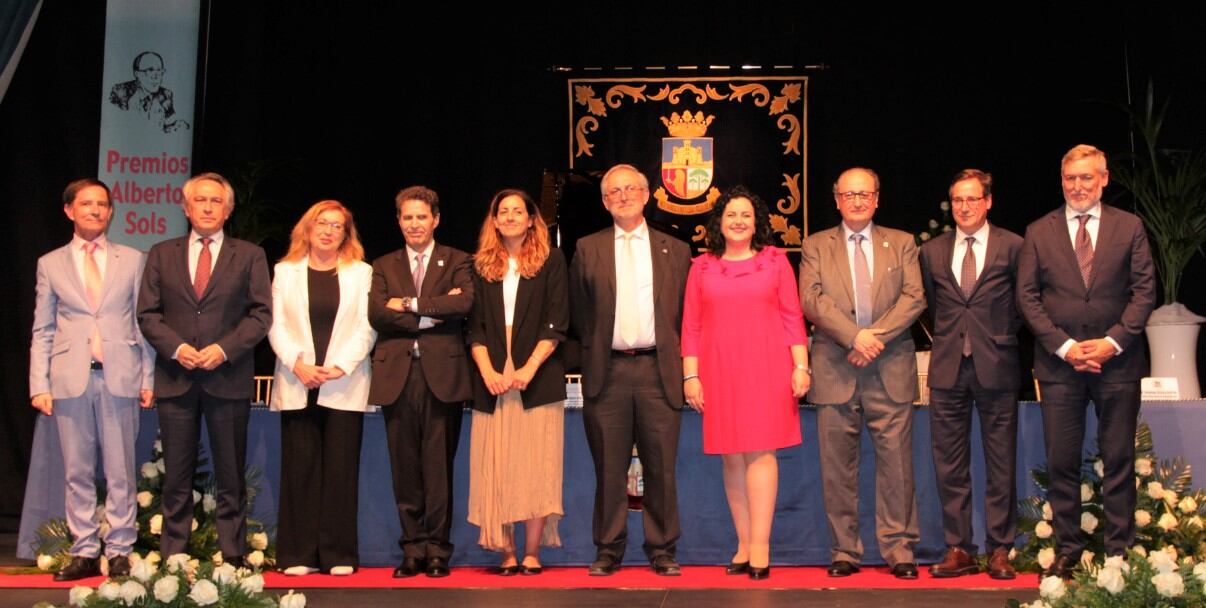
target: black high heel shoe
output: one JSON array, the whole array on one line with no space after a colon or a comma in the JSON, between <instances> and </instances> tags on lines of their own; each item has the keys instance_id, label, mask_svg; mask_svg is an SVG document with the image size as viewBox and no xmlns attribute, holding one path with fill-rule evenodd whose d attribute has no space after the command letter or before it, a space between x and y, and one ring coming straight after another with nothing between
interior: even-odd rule
<instances>
[{"instance_id":1,"label":"black high heel shoe","mask_svg":"<svg viewBox=\"0 0 1206 608\"><path fill-rule=\"evenodd\" d=\"M769 578L770 572L770 567L769 565L765 567L748 567L748 573L750 580L763 580Z\"/></svg>"},{"instance_id":2,"label":"black high heel shoe","mask_svg":"<svg viewBox=\"0 0 1206 608\"><path fill-rule=\"evenodd\" d=\"M726 567L725 571L726 575L735 575L746 574L750 569L750 564L748 560L744 562L732 562Z\"/></svg>"}]
</instances>

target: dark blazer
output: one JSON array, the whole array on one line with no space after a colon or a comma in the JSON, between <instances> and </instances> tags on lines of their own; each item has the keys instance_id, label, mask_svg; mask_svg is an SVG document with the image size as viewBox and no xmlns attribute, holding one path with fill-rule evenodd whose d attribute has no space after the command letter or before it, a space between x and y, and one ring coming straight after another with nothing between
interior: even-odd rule
<instances>
[{"instance_id":1,"label":"dark blazer","mask_svg":"<svg viewBox=\"0 0 1206 608\"><path fill-rule=\"evenodd\" d=\"M368 307L369 323L379 333L372 357L372 378L368 400L369 404L388 405L395 403L405 385L411 365L410 351L415 340L419 341L421 367L429 389L438 400L448 403L468 401L471 397L469 368L463 337L464 319L472 308L474 291L470 256L464 252L436 243L428 262L419 300L419 313L394 311L385 307L390 298L416 297L406 247L374 260ZM421 315L444 321L430 328L419 330ZM461 294L448 295L453 288L460 288Z\"/></svg>"},{"instance_id":2,"label":"dark blazer","mask_svg":"<svg viewBox=\"0 0 1206 608\"><path fill-rule=\"evenodd\" d=\"M1124 351L1105 363L1100 376L1103 382L1136 382L1147 373L1148 363L1140 337L1155 302L1155 279L1150 249L1142 222L1133 214L1103 204L1089 285L1086 289L1081 277L1063 206L1028 225L1018 264L1017 302L1021 314L1035 335L1035 377L1044 382L1074 382L1078 374L1071 366L1053 353L1069 339L1082 340L1110 336Z\"/></svg>"},{"instance_id":3,"label":"dark blazer","mask_svg":"<svg viewBox=\"0 0 1206 608\"><path fill-rule=\"evenodd\" d=\"M259 246L225 235L206 292L198 300L188 271L188 239L189 235L157 243L149 251L138 299L138 322L144 337L156 349L155 392L158 397L168 398L182 396L196 383L206 394L223 399L250 399L254 394L254 347L266 336L271 324L271 289L265 253ZM172 358L179 346L185 342L198 349L217 343L228 359L212 371L186 369Z\"/></svg>"},{"instance_id":4,"label":"dark blazer","mask_svg":"<svg viewBox=\"0 0 1206 608\"><path fill-rule=\"evenodd\" d=\"M610 227L579 239L570 271L571 323L582 345L582 381L584 397L594 399L602 391L610 362L616 315L615 227ZM681 341L680 337L686 281L691 264L690 248L684 242L649 227L654 293L655 334L659 373L667 401L675 407L683 404Z\"/></svg>"},{"instance_id":5,"label":"dark blazer","mask_svg":"<svg viewBox=\"0 0 1206 608\"><path fill-rule=\"evenodd\" d=\"M928 306L927 312L933 320L933 344L927 384L932 388L953 389L962 356L965 332L970 336L977 380L986 390L1003 391L1016 391L1020 386L1017 333L1022 323L1016 308L1014 291L1018 255L1023 243L1022 237L991 224L982 269L970 298L965 297L951 266L957 231L944 233L923 245L920 252L920 261Z\"/></svg>"},{"instance_id":6,"label":"dark blazer","mask_svg":"<svg viewBox=\"0 0 1206 608\"><path fill-rule=\"evenodd\" d=\"M553 340L559 343L564 342L569 324L569 308L566 264L561 250L554 248L538 273L530 279L520 277L516 298L511 338L511 358L516 368L523 366L540 340ZM475 272L476 295L470 317L468 343L486 345L491 364L497 372L504 369L507 356L505 313L501 281L486 281ZM520 395L525 409L565 400L565 367L559 347L539 368L527 388ZM473 374L473 409L489 413L494 411L497 397L490 394L480 374Z\"/></svg>"}]
</instances>

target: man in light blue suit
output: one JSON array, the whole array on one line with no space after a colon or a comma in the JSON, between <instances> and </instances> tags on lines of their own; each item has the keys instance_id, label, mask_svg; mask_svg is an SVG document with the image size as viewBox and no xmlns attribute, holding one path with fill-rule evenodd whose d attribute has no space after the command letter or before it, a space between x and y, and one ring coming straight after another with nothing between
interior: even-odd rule
<instances>
[{"instance_id":1,"label":"man in light blue suit","mask_svg":"<svg viewBox=\"0 0 1206 608\"><path fill-rule=\"evenodd\" d=\"M130 564L128 556L136 539L136 485L134 445L138 427L138 406L151 407L154 353L139 333L135 312L144 259L140 251L108 241L105 235L113 212L106 184L94 179L80 179L69 184L63 194L64 212L75 226L72 242L39 258L37 270L36 305L30 353L30 390L32 406L48 416L53 416L59 433L66 476L66 519L74 540L70 553L73 560L54 576L58 582L100 575L101 540L111 576L129 575ZM106 482L105 520L108 530L93 518L96 511L96 456L99 450Z\"/></svg>"}]
</instances>

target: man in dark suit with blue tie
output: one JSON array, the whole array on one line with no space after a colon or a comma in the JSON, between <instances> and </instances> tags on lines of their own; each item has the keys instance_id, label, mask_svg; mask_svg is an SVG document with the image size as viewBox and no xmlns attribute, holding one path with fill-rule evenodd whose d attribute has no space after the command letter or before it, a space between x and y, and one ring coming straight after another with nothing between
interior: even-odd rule
<instances>
[{"instance_id":1,"label":"man in dark suit with blue tie","mask_svg":"<svg viewBox=\"0 0 1206 608\"><path fill-rule=\"evenodd\" d=\"M951 212L958 229L942 234L921 247L920 261L928 304L927 311L933 321L933 345L928 376L931 391L930 418L934 464L943 511L943 528L947 550L943 561L929 568L932 575L941 579L979 572L973 540L970 466L972 410L978 411L987 473L985 504L987 550L990 577L1009 580L1016 576L1008 556L1016 535L1015 486L1017 418L1017 391L1020 385L1017 332L1022 322L1015 305L1014 284L1022 237L987 222L992 203L992 175L972 168L956 174L949 188Z\"/></svg>"},{"instance_id":2,"label":"man in dark suit with blue tie","mask_svg":"<svg viewBox=\"0 0 1206 608\"><path fill-rule=\"evenodd\" d=\"M163 520L160 552L165 556L186 552L193 519L193 481L196 470L201 419L205 419L216 483L216 514L219 545L224 561L240 567L246 543L246 490L244 481L249 403L254 393L254 349L271 326L271 288L264 250L252 243L224 235L223 227L234 208L234 191L228 181L217 173L203 173L186 181L182 208L192 227L188 235L158 243L149 252L138 301L138 321L144 336L156 349L155 383L160 433L164 449Z\"/></svg>"},{"instance_id":3,"label":"man in dark suit with blue tie","mask_svg":"<svg viewBox=\"0 0 1206 608\"><path fill-rule=\"evenodd\" d=\"M1081 528L1080 476L1086 408L1091 400L1098 418L1098 446L1103 463L1102 500L1106 518L1104 540L1106 556L1123 555L1134 542L1135 526L1134 440L1140 403L1139 380L1147 373L1148 365L1141 336L1155 302L1155 282L1151 254L1144 226L1137 216L1100 202L1109 177L1105 154L1091 145L1077 145L1062 160L1062 185L1066 204L1030 224L1018 262L1017 298L1019 310L1035 336L1034 373L1041 385L1043 418L1050 484L1048 497L1053 513L1057 559L1044 574L1068 578L1079 561L1085 543Z\"/></svg>"}]
</instances>

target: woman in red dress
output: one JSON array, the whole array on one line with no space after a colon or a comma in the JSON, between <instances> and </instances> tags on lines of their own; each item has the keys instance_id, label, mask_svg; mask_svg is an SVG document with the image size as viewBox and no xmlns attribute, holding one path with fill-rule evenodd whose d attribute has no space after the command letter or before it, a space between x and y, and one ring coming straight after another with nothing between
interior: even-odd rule
<instances>
[{"instance_id":1,"label":"woman in red dress","mask_svg":"<svg viewBox=\"0 0 1206 608\"><path fill-rule=\"evenodd\" d=\"M740 186L727 191L712 210L706 227L709 252L694 259L688 278L683 323L684 391L688 405L703 414L704 453L722 455L725 489L739 544L727 570L729 574L748 573L752 579L769 577L769 542L778 485L778 469L775 450L801 444L798 401L810 387L805 331L795 276L784 252L772 246L769 212L763 200Z\"/></svg>"}]
</instances>

